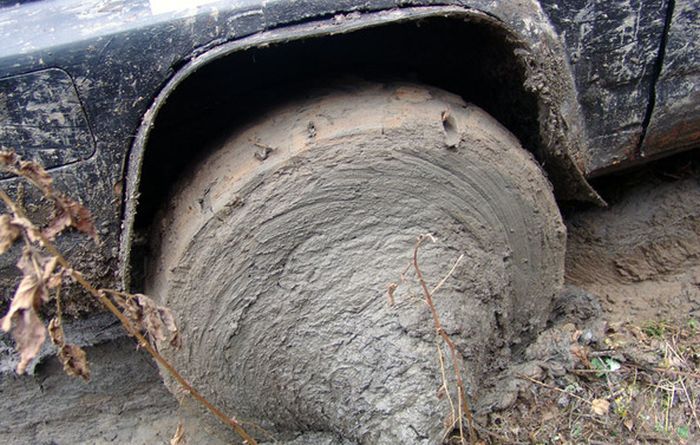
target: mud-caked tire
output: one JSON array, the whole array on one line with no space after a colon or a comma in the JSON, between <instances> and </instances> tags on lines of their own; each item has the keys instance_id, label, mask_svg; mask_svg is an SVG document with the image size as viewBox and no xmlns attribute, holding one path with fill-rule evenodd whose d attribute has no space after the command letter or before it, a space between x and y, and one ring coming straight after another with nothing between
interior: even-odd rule
<instances>
[{"instance_id":1,"label":"mud-caked tire","mask_svg":"<svg viewBox=\"0 0 700 445\"><path fill-rule=\"evenodd\" d=\"M409 266L417 235L431 233L438 242L424 245L419 256L424 275L432 287L448 272L460 254L465 256L434 298L446 331L454 340L464 361L464 376L470 397L477 398L483 377L508 365L514 351L542 328L563 279L565 231L550 185L536 161L507 130L482 110L445 91L421 85L364 83L313 92L305 99L274 109L248 127L237 129L191 170L178 186L154 236L156 253L146 289L175 311L182 332L183 350L174 352L163 345L164 354L205 394L240 419L249 419L282 440L300 431L325 432L357 444L440 443L447 427L448 401L438 396L441 380L434 325ZM399 282L392 305L388 304L387 285Z\"/></svg>"}]
</instances>

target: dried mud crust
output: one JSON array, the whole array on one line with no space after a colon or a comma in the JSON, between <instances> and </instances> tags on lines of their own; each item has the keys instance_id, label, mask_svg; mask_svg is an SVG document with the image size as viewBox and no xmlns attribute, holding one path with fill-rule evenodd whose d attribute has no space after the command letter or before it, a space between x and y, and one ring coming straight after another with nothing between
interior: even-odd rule
<instances>
[{"instance_id":1,"label":"dried mud crust","mask_svg":"<svg viewBox=\"0 0 700 445\"><path fill-rule=\"evenodd\" d=\"M147 291L161 298L178 316L185 343L183 352L164 351L195 385L239 419L253 420L280 439L293 439L298 431L324 432L359 444L441 443L445 433L444 419L449 413L447 402L435 396L441 383L432 322L416 286L406 284L396 293L394 306L387 305L386 288L407 267L417 235L430 232L440 241L421 250L421 265L433 286L461 253L466 256L436 298L437 308L465 363L467 388L476 398L483 376L508 366L514 350L529 342L545 325L554 298L562 285L565 232L550 186L535 161L506 130L484 112L443 91L419 85L365 83L314 93L304 100L274 110L254 124L235 133L192 169L192 175L180 184L154 238L156 257ZM189 435L198 435L196 418L187 428Z\"/></svg>"}]
</instances>

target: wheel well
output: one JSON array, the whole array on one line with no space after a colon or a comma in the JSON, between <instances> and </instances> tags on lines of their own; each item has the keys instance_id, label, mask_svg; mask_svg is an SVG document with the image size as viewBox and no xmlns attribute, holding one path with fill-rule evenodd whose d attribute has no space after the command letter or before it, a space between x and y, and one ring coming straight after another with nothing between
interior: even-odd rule
<instances>
[{"instance_id":1,"label":"wheel well","mask_svg":"<svg viewBox=\"0 0 700 445\"><path fill-rule=\"evenodd\" d=\"M173 184L213 141L229 134L233 128L244 124L279 100L289 100L309 87L321 87L331 81L351 77L366 79L397 79L425 83L453 92L484 109L518 137L524 147L541 159L542 144L540 138L537 95L526 89L526 69L515 55L518 45L504 30L487 21L439 17L384 25L343 34L298 40L238 51L209 63L185 79L161 107L148 138L148 146L144 153L139 191L140 196L134 223L134 235L145 234L156 216L158 208L167 200ZM139 265L131 264L132 282L138 286ZM131 255L132 260L143 256Z\"/></svg>"}]
</instances>

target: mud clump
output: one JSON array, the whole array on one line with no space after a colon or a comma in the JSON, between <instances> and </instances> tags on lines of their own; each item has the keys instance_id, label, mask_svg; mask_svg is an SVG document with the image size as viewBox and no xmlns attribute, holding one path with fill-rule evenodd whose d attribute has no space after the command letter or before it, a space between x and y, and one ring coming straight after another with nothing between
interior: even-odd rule
<instances>
[{"instance_id":1,"label":"mud clump","mask_svg":"<svg viewBox=\"0 0 700 445\"><path fill-rule=\"evenodd\" d=\"M411 84L370 84L312 95L308 102L279 108L252 126L237 131L194 169L198 173L182 182L156 236L160 243L148 293L163 296L163 302L179 315L185 351L167 353L198 387L209 388L215 401L240 418L253 420L281 440L294 439L299 432L329 432L356 443L389 444L439 444L451 427L449 399L436 396L442 384L434 324L411 275L394 295L395 305L387 304L386 285L397 280L410 262L417 235L431 233L440 241L421 250L421 266L432 289L462 253L464 258L435 297L435 305L464 365L464 382L472 396L476 396L484 376L506 367L514 353L546 325L553 300L562 285L565 232L550 186L535 161L505 129L483 111L442 90ZM261 146L272 148L265 159L257 155Z\"/></svg>"},{"instance_id":2,"label":"mud clump","mask_svg":"<svg viewBox=\"0 0 700 445\"><path fill-rule=\"evenodd\" d=\"M612 199L610 209L593 209L577 213L568 219L569 238L567 248L567 281L600 296L603 301L608 319L638 322L683 313L697 318L700 314L700 175L696 160L691 169L685 168L679 180L661 172L647 171L641 183L617 193ZM639 181L641 174L632 177L626 181Z\"/></svg>"}]
</instances>

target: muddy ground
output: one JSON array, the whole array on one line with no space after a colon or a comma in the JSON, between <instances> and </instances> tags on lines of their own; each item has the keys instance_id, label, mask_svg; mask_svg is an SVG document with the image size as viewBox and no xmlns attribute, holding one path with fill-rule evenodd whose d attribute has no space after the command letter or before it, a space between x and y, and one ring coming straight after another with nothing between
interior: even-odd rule
<instances>
[{"instance_id":1,"label":"muddy ground","mask_svg":"<svg viewBox=\"0 0 700 445\"><path fill-rule=\"evenodd\" d=\"M515 402L505 410L482 417L482 435L487 443L575 444L699 443L700 435L697 406L700 399L700 259L700 178L696 154L599 181L596 185L610 205L607 209L570 209L564 212L569 234L566 275L570 293L561 299L552 324L528 350L540 365L522 371Z\"/></svg>"},{"instance_id":2,"label":"muddy ground","mask_svg":"<svg viewBox=\"0 0 700 445\"><path fill-rule=\"evenodd\" d=\"M479 434L483 443L697 443L700 438L697 403L700 391L697 368L700 355L700 163L695 153L631 173L598 181L597 186L611 206L607 208L566 208L563 215L568 227L567 282L571 286L562 295L548 329L527 349L528 366L519 368L507 383L512 385L509 398L493 402L504 405L487 415L477 416ZM0 382L0 438L7 444L101 444L114 443L147 444L169 443L180 416L187 416L191 407L179 405L162 384L156 366L108 319L99 319L94 335L80 337L81 325L72 329L80 343L87 345L93 374L89 383L66 377L50 351L29 376L18 377L11 372L14 358L6 347L1 351L3 373Z\"/></svg>"}]
</instances>

